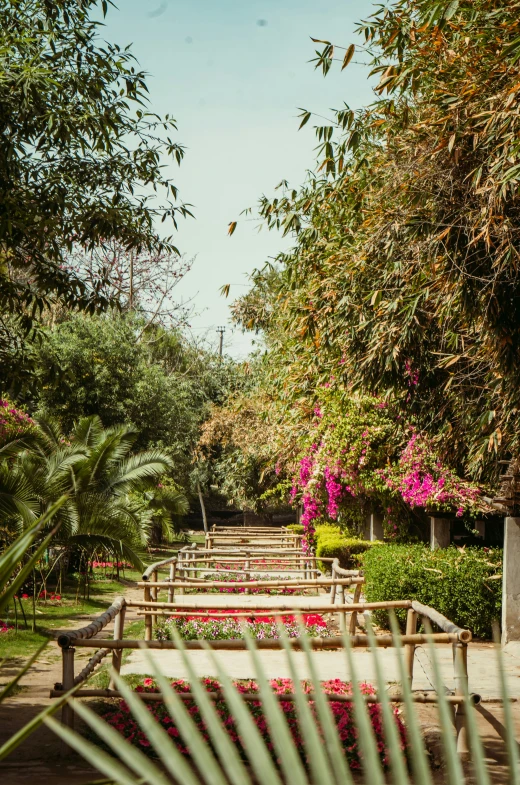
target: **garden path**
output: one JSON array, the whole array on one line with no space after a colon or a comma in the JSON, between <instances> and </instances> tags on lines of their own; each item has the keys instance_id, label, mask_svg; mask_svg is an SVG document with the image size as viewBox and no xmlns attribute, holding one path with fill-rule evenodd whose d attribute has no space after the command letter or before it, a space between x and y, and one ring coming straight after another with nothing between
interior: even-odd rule
<instances>
[{"instance_id":1,"label":"garden path","mask_svg":"<svg viewBox=\"0 0 520 785\"><path fill-rule=\"evenodd\" d=\"M480 694L486 702L499 698L500 692L492 644L475 643L469 645L468 666L470 691ZM319 651L314 653L314 659L320 680L339 678L348 681L351 677L343 651ZM245 651L219 651L214 653L217 659L234 678L253 678L254 670L249 653ZM185 678L187 674L179 653L171 650L151 651L153 660L167 677ZM427 691L432 689L432 678L428 652L425 647L417 647L413 686L415 690ZM277 650L262 650L262 662L268 678L290 677L290 671L284 652ZM505 650L504 661L511 697L520 700L520 657ZM373 654L364 649L354 649L354 664L359 680L375 682ZM449 690L454 690L452 652L451 645L439 645L437 649L443 682ZM202 651L190 651L190 661L199 676L217 676L217 670L209 654ZM379 653L387 685L399 681L396 653L394 649L380 649ZM150 667L142 652L134 650L122 668L122 674L150 674ZM301 678L309 676L305 663L305 654L295 651L294 656Z\"/></svg>"}]
</instances>

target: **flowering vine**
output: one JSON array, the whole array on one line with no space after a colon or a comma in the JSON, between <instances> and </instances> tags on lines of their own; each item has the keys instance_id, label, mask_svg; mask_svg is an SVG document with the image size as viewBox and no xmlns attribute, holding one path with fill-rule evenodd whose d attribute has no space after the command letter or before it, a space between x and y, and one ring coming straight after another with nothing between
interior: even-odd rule
<instances>
[{"instance_id":1,"label":"flowering vine","mask_svg":"<svg viewBox=\"0 0 520 785\"><path fill-rule=\"evenodd\" d=\"M395 538L405 534L407 527L405 508L425 508L429 510L455 510L458 516L468 513L475 515L488 509L477 486L461 479L441 461L430 440L402 421L386 401L367 396L355 396L344 391L322 387L315 408L307 445L296 463L290 496L293 503L301 505L301 520L304 530L304 548L313 549L316 523L336 521L361 523L367 502L380 508L384 515L386 537ZM416 375L410 370L411 384L416 384Z\"/></svg>"},{"instance_id":2,"label":"flowering vine","mask_svg":"<svg viewBox=\"0 0 520 785\"><path fill-rule=\"evenodd\" d=\"M36 429L36 424L32 418L20 409L16 408L10 400L6 398L0 400L0 445L1 445L32 432Z\"/></svg>"}]
</instances>

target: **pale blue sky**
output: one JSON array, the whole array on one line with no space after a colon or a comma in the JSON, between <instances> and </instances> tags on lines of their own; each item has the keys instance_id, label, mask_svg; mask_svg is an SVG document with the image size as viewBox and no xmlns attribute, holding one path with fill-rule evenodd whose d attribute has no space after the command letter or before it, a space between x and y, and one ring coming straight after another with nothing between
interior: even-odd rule
<instances>
[{"instance_id":1,"label":"pale blue sky","mask_svg":"<svg viewBox=\"0 0 520 785\"><path fill-rule=\"evenodd\" d=\"M232 283L231 295L246 292L247 274L288 244L275 233L257 232L255 222L240 223L233 237L227 237L227 226L245 207L254 205L261 193L272 194L275 185L284 178L295 186L303 181L306 170L313 166L315 140L311 122L298 133L298 106L327 116L329 107L339 108L344 101L354 108L369 102L372 97L365 68L351 63L343 73L336 67L326 79L308 63L317 47L309 37L327 39L344 46L359 39L354 33L356 23L371 14L371 4L365 0L231 0L119 0L117 9L108 10L105 38L123 45L131 43L142 68L149 72L151 108L161 114L168 112L178 121L178 140L188 148L181 167L171 169L184 201L193 203L195 218L181 222L176 245L189 256L198 256L192 270L178 289L184 298L193 297L198 315L191 320L195 334L217 341L215 326L228 323L225 347L235 358L246 356L251 340L229 327L228 302L218 294L222 284Z\"/></svg>"}]
</instances>

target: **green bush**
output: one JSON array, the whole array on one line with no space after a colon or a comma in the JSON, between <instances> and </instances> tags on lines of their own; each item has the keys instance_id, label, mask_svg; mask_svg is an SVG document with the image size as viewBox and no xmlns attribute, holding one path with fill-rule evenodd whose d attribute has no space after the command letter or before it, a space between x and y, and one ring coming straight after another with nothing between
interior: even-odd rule
<instances>
[{"instance_id":1,"label":"green bush","mask_svg":"<svg viewBox=\"0 0 520 785\"><path fill-rule=\"evenodd\" d=\"M454 546L434 551L421 544L407 545L387 545L368 550L361 559L366 579L365 596L368 602L408 599L416 600L434 608L459 626L470 629L476 637L487 638L491 637L493 621L501 618L501 583L502 550L473 547L461 549ZM374 611L374 619L381 625L388 627L388 617L386 611ZM407 611L399 611L397 615L403 627Z\"/></svg>"},{"instance_id":2,"label":"green bush","mask_svg":"<svg viewBox=\"0 0 520 785\"><path fill-rule=\"evenodd\" d=\"M317 525L315 534L316 542L316 556L326 558L338 558L341 567L353 569L358 566L356 555L364 553L375 544L382 544L347 536L341 532L340 527L331 525ZM330 569L330 564L321 562L317 562L320 570Z\"/></svg>"},{"instance_id":3,"label":"green bush","mask_svg":"<svg viewBox=\"0 0 520 785\"><path fill-rule=\"evenodd\" d=\"M299 524L290 524L287 526L287 530L288 529L294 533L298 534L303 535L304 531L304 529L303 525Z\"/></svg>"}]
</instances>

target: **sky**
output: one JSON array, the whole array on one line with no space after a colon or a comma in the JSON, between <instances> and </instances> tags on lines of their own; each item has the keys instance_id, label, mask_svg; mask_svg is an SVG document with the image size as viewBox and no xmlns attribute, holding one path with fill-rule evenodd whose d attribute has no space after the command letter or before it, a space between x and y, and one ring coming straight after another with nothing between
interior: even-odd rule
<instances>
[{"instance_id":1,"label":"sky","mask_svg":"<svg viewBox=\"0 0 520 785\"><path fill-rule=\"evenodd\" d=\"M182 219L175 240L180 251L195 260L192 269L176 290L180 298L191 302L195 312L189 322L194 335L218 346L217 326L225 326L224 351L239 360L248 356L254 338L230 324L229 302L247 291L249 273L290 245L290 238L283 239L277 232L258 231L259 221L239 217L243 208L254 207L262 193L271 196L282 178L297 187L315 163L313 124L325 124L323 119L312 120L298 133L300 107L328 119L331 108L340 108L344 102L354 109L372 100L367 68L353 62L342 73L338 62L325 80L309 61L318 47L309 37L329 40L344 47L361 41L355 33L356 24L372 12L368 0L151 0L118 0L118 8L109 10L103 34L107 40L124 46L130 43L142 69L149 73L150 109L160 114L168 113L177 120L177 140L187 148L180 169L172 163L170 173L180 191L180 198L193 206L194 219ZM223 298L219 290L224 284L231 284L230 299ZM232 237L227 234L228 224L235 219L240 223Z\"/></svg>"}]
</instances>

